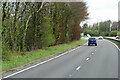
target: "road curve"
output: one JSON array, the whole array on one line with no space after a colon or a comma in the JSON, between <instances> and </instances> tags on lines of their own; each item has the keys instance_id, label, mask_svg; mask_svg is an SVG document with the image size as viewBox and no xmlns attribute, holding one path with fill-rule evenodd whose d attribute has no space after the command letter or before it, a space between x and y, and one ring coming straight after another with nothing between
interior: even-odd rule
<instances>
[{"instance_id":1,"label":"road curve","mask_svg":"<svg viewBox=\"0 0 120 80\"><path fill-rule=\"evenodd\" d=\"M110 42L106 40L98 40L98 46L87 46L87 44L82 46L71 52L53 60L47 62L29 70L25 71L10 77L11 78L118 78L118 49Z\"/></svg>"}]
</instances>

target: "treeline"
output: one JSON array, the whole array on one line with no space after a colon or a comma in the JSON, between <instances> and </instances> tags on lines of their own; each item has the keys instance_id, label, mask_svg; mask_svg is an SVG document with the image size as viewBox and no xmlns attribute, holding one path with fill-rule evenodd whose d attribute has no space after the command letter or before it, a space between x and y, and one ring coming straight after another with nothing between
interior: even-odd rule
<instances>
[{"instance_id":1,"label":"treeline","mask_svg":"<svg viewBox=\"0 0 120 80\"><path fill-rule=\"evenodd\" d=\"M120 36L120 31L118 29L118 22L115 21L113 22L109 20L106 21L95 23L92 25L88 25L86 22L82 27L82 31L86 36L86 34L90 34L92 36L118 36L116 35Z\"/></svg>"},{"instance_id":2,"label":"treeline","mask_svg":"<svg viewBox=\"0 0 120 80\"><path fill-rule=\"evenodd\" d=\"M24 52L27 51L32 51L34 50L43 48L60 44L62 44L70 42L74 40L79 40L80 38L81 29L79 23L80 25L80 22L88 18L86 17L88 16L86 4L85 2L79 2L65 3L63 2L59 3L53 2L55 3L41 2L3 2L1 8L2 6L2 59L5 60L9 60L9 55L13 55L9 53L18 52L20 52L20 55L24 55Z\"/></svg>"}]
</instances>

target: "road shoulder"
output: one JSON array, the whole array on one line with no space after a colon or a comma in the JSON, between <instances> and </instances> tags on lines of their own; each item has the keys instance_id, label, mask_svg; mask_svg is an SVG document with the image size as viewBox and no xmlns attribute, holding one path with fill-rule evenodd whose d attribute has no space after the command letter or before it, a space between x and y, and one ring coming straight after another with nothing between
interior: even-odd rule
<instances>
[{"instance_id":1,"label":"road shoulder","mask_svg":"<svg viewBox=\"0 0 120 80\"><path fill-rule=\"evenodd\" d=\"M78 45L69 49L65 50L61 52L59 52L49 56L36 60L33 61L20 66L7 70L0 73L4 79L5 78L6 78L11 76L22 72L30 69L35 67L39 65L47 62L54 59L64 55L71 51L75 50L77 47L81 47L82 45L86 44L86 42L80 45Z\"/></svg>"}]
</instances>

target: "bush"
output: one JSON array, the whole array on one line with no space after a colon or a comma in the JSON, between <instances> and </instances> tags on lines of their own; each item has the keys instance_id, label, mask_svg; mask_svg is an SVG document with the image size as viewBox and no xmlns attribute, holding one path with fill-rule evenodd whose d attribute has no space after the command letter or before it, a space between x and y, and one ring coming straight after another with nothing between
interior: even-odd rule
<instances>
[{"instance_id":1,"label":"bush","mask_svg":"<svg viewBox=\"0 0 120 80\"><path fill-rule=\"evenodd\" d=\"M53 33L53 24L51 22L51 18L45 17L44 16L44 21L45 21L43 25L44 27L42 31L42 33L41 40L43 44L42 45L43 49L45 47L47 47L54 44L55 42L55 37Z\"/></svg>"},{"instance_id":2,"label":"bush","mask_svg":"<svg viewBox=\"0 0 120 80\"><path fill-rule=\"evenodd\" d=\"M106 34L103 32L102 32L98 35L103 36Z\"/></svg>"},{"instance_id":3,"label":"bush","mask_svg":"<svg viewBox=\"0 0 120 80\"><path fill-rule=\"evenodd\" d=\"M98 36L99 34L100 33L96 30L92 31L94 30L85 30L84 33L85 35L90 34L92 36Z\"/></svg>"},{"instance_id":4,"label":"bush","mask_svg":"<svg viewBox=\"0 0 120 80\"><path fill-rule=\"evenodd\" d=\"M94 34L92 30L88 30L87 33L88 35L89 33L92 37Z\"/></svg>"},{"instance_id":5,"label":"bush","mask_svg":"<svg viewBox=\"0 0 120 80\"><path fill-rule=\"evenodd\" d=\"M117 36L117 31L111 31L109 34L109 36Z\"/></svg>"},{"instance_id":6,"label":"bush","mask_svg":"<svg viewBox=\"0 0 120 80\"><path fill-rule=\"evenodd\" d=\"M120 31L118 31L117 34L117 36L120 36Z\"/></svg>"},{"instance_id":7,"label":"bush","mask_svg":"<svg viewBox=\"0 0 120 80\"><path fill-rule=\"evenodd\" d=\"M109 36L109 32L105 32L104 34L105 36Z\"/></svg>"},{"instance_id":8,"label":"bush","mask_svg":"<svg viewBox=\"0 0 120 80\"><path fill-rule=\"evenodd\" d=\"M94 36L98 36L99 34L100 33L96 30L94 31L93 32Z\"/></svg>"},{"instance_id":9,"label":"bush","mask_svg":"<svg viewBox=\"0 0 120 80\"><path fill-rule=\"evenodd\" d=\"M85 30L83 31L84 35L87 35L87 30Z\"/></svg>"},{"instance_id":10,"label":"bush","mask_svg":"<svg viewBox=\"0 0 120 80\"><path fill-rule=\"evenodd\" d=\"M8 47L5 43L6 42L2 42L2 60L5 61L9 60L11 57L11 52Z\"/></svg>"}]
</instances>

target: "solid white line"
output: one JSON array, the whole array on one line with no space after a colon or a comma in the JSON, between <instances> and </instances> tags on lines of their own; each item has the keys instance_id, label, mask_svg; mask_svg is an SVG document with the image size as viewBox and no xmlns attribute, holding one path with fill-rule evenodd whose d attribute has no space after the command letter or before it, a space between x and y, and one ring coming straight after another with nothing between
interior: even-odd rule
<instances>
[{"instance_id":1,"label":"solid white line","mask_svg":"<svg viewBox=\"0 0 120 80\"><path fill-rule=\"evenodd\" d=\"M80 66L75 69L78 70L82 67Z\"/></svg>"},{"instance_id":2,"label":"solid white line","mask_svg":"<svg viewBox=\"0 0 120 80\"><path fill-rule=\"evenodd\" d=\"M26 71L30 69L38 66L45 63L57 58L64 55L77 49L83 46L80 46L76 48L69 51L63 53L59 55L54 57L42 62L32 66L22 70L14 73L7 76L3 77L3 79L6 78L13 76L22 72ZM85 42L85 44L86 44L86 43ZM83 45L84 45L84 44L83 43Z\"/></svg>"},{"instance_id":3,"label":"solid white line","mask_svg":"<svg viewBox=\"0 0 120 80\"><path fill-rule=\"evenodd\" d=\"M105 40L111 43L120 51L119 47L114 43L108 40Z\"/></svg>"},{"instance_id":4,"label":"solid white line","mask_svg":"<svg viewBox=\"0 0 120 80\"><path fill-rule=\"evenodd\" d=\"M86 60L89 60L91 58L86 58Z\"/></svg>"},{"instance_id":5,"label":"solid white line","mask_svg":"<svg viewBox=\"0 0 120 80\"><path fill-rule=\"evenodd\" d=\"M96 50L95 49L95 51L96 51Z\"/></svg>"}]
</instances>

